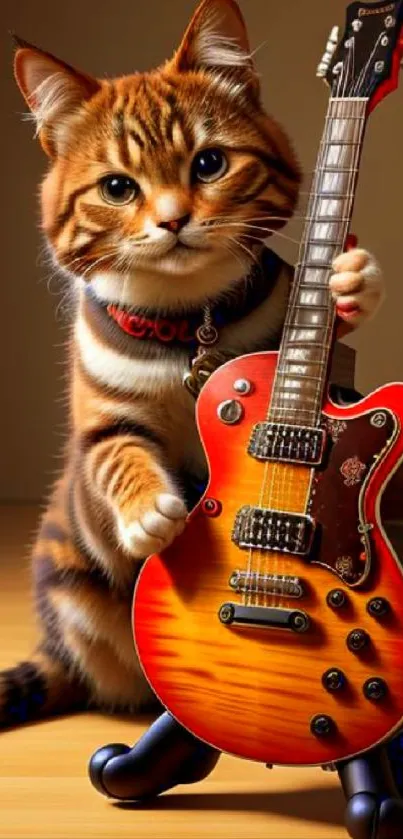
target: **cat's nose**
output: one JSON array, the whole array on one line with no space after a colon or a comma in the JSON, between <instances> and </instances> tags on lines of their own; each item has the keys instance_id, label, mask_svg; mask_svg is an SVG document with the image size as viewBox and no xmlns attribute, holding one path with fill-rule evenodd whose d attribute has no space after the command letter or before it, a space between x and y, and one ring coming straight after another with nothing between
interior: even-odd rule
<instances>
[{"instance_id":1,"label":"cat's nose","mask_svg":"<svg viewBox=\"0 0 403 839\"><path fill-rule=\"evenodd\" d=\"M179 218L168 220L170 221L163 221L159 222L158 226L176 234L179 233L182 228L189 222L190 218L190 214L186 214Z\"/></svg>"}]
</instances>

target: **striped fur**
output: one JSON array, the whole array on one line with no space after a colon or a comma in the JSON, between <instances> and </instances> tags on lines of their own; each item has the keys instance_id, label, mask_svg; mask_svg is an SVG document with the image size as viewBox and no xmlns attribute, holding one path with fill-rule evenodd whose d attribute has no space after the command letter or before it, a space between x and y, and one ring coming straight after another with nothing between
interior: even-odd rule
<instances>
[{"instance_id":1,"label":"striped fur","mask_svg":"<svg viewBox=\"0 0 403 839\"><path fill-rule=\"evenodd\" d=\"M64 467L41 525L32 559L37 609L44 637L32 660L0 674L0 726L88 705L139 709L153 701L134 652L130 619L131 593L144 554L171 541L183 525L187 473L200 480L207 469L195 426L193 400L183 388L182 378L190 363L188 350L128 337L106 316L104 303L178 313L196 309L225 295L234 295L256 259L262 241L293 214L301 175L285 132L263 111L242 17L233 0L203 0L175 56L158 70L106 81L93 80L38 49L20 42L15 63L16 79L36 119L40 139L51 163L42 187L42 225L54 257L69 278L75 299L75 322L70 341L70 431ZM254 311L221 329L219 346L234 354L278 346L292 271L284 264L273 289ZM190 178L192 159L205 147L223 148L229 165L225 175L213 183L196 182ZM100 178L117 173L135 179L140 189L136 199L120 207L106 203L99 188ZM160 225L182 216L190 216L179 237L188 248L173 248L177 236ZM85 291L91 287L95 306Z\"/></svg>"}]
</instances>

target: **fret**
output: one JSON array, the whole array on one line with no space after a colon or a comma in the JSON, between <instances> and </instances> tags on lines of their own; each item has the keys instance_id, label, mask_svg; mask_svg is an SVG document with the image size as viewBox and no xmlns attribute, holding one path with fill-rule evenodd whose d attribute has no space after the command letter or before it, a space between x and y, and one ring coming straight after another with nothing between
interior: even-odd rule
<instances>
[{"instance_id":1,"label":"fret","mask_svg":"<svg viewBox=\"0 0 403 839\"><path fill-rule=\"evenodd\" d=\"M336 144L329 142L331 141L324 140L322 139L320 144L321 146L332 145L345 146L347 147L352 146L357 147L361 144L360 143L359 141L350 141L338 140Z\"/></svg>"},{"instance_id":2,"label":"fret","mask_svg":"<svg viewBox=\"0 0 403 839\"><path fill-rule=\"evenodd\" d=\"M350 201L353 197L355 193L349 192L331 193L329 199L329 195L326 195L319 191L315 191L310 194L311 199L323 198L325 200L332 200L334 199L346 201Z\"/></svg>"},{"instance_id":3,"label":"fret","mask_svg":"<svg viewBox=\"0 0 403 839\"><path fill-rule=\"evenodd\" d=\"M319 238L309 237L309 241L306 243L308 246L312 245L317 246L321 246L325 241L327 246L341 247L340 239L334 240L329 239L325 238Z\"/></svg>"},{"instance_id":4,"label":"fret","mask_svg":"<svg viewBox=\"0 0 403 839\"><path fill-rule=\"evenodd\" d=\"M296 263L296 266L304 268L315 268L326 269L328 272L331 268L331 265L328 264L328 262L321 262L317 261L311 262L307 261L309 262L300 262Z\"/></svg>"},{"instance_id":5,"label":"fret","mask_svg":"<svg viewBox=\"0 0 403 839\"><path fill-rule=\"evenodd\" d=\"M312 304L308 303L304 304L300 303L293 303L293 308L298 309L310 309ZM315 304L315 308L321 310L325 311L324 310L328 311L328 305L326 304Z\"/></svg>"},{"instance_id":6,"label":"fret","mask_svg":"<svg viewBox=\"0 0 403 839\"><path fill-rule=\"evenodd\" d=\"M330 165L326 164L326 165L319 167L316 171L317 175L324 175L329 173L331 174L335 173L346 174L352 174L358 171L358 167L344 167L336 164L334 165Z\"/></svg>"},{"instance_id":7,"label":"fret","mask_svg":"<svg viewBox=\"0 0 403 839\"><path fill-rule=\"evenodd\" d=\"M318 209L316 216L309 216L306 218L306 222L315 223L324 223L322 224L334 223L340 225L349 222L349 218L345 216L339 216L323 213ZM324 201L331 200L333 199L323 199Z\"/></svg>"},{"instance_id":8,"label":"fret","mask_svg":"<svg viewBox=\"0 0 403 839\"><path fill-rule=\"evenodd\" d=\"M315 415L316 413L315 408L311 408L288 406L272 406L270 409L270 415L273 413L278 413L285 414L289 412L294 412L300 414L306 414Z\"/></svg>"},{"instance_id":9,"label":"fret","mask_svg":"<svg viewBox=\"0 0 403 839\"><path fill-rule=\"evenodd\" d=\"M328 283L314 283L307 281L305 281L303 275L300 279L300 284L301 288L307 289L311 289L328 290L329 292L329 287Z\"/></svg>"}]
</instances>

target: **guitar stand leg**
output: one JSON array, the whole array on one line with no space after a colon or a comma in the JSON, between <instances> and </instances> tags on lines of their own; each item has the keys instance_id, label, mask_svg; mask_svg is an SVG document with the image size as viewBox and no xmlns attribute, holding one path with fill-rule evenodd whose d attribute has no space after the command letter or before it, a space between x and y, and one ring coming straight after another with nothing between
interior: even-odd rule
<instances>
[{"instance_id":1,"label":"guitar stand leg","mask_svg":"<svg viewBox=\"0 0 403 839\"><path fill-rule=\"evenodd\" d=\"M122 800L143 800L156 796L178 784L193 783L206 777L214 768L220 756L220 752L201 742L177 723L169 713L164 712L150 727L133 747L121 744L111 744L98 749L93 755L89 764L89 774L91 782L98 791L109 797Z\"/></svg>"},{"instance_id":2,"label":"guitar stand leg","mask_svg":"<svg viewBox=\"0 0 403 839\"><path fill-rule=\"evenodd\" d=\"M403 800L400 796L394 781L386 748L381 747L372 750L362 756L337 764L337 769L347 803L346 814L346 827L352 839L403 839Z\"/></svg>"}]
</instances>

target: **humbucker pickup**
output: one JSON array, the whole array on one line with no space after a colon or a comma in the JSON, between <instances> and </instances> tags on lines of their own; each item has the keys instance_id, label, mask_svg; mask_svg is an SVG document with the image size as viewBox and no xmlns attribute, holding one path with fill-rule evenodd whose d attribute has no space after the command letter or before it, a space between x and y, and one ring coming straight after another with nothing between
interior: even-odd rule
<instances>
[{"instance_id":1,"label":"humbucker pickup","mask_svg":"<svg viewBox=\"0 0 403 839\"><path fill-rule=\"evenodd\" d=\"M324 429L317 427L309 427L267 422L260 422L254 426L248 449L248 453L257 459L265 461L273 460L283 462L304 464L313 466L321 463L325 446L326 434Z\"/></svg>"},{"instance_id":2,"label":"humbucker pickup","mask_svg":"<svg viewBox=\"0 0 403 839\"><path fill-rule=\"evenodd\" d=\"M305 515L276 511L258 507L244 506L237 513L231 539L239 548L251 548L305 555L309 553L312 543L315 528L313 519Z\"/></svg>"}]
</instances>

